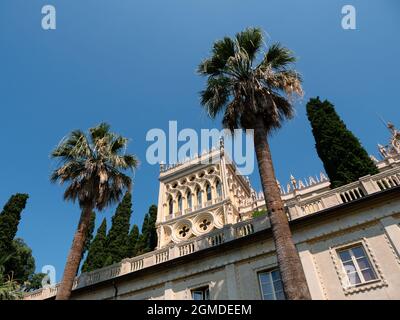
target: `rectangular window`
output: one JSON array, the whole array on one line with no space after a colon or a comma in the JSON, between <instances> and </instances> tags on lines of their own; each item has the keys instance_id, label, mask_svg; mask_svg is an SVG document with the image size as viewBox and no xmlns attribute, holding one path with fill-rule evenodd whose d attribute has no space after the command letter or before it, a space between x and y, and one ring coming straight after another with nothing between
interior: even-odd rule
<instances>
[{"instance_id":1,"label":"rectangular window","mask_svg":"<svg viewBox=\"0 0 400 320\"><path fill-rule=\"evenodd\" d=\"M194 300L210 300L210 291L208 286L205 287L194 289L191 291L193 301Z\"/></svg>"},{"instance_id":2,"label":"rectangular window","mask_svg":"<svg viewBox=\"0 0 400 320\"><path fill-rule=\"evenodd\" d=\"M366 283L377 279L377 276L362 245L360 244L347 249L339 250L338 254L342 263L342 266L346 274L350 285L353 286Z\"/></svg>"},{"instance_id":3,"label":"rectangular window","mask_svg":"<svg viewBox=\"0 0 400 320\"><path fill-rule=\"evenodd\" d=\"M280 272L276 269L277 270L273 270L266 272L261 272L258 274L261 291L263 300L284 300L286 299L283 288L283 284L281 278Z\"/></svg>"}]
</instances>

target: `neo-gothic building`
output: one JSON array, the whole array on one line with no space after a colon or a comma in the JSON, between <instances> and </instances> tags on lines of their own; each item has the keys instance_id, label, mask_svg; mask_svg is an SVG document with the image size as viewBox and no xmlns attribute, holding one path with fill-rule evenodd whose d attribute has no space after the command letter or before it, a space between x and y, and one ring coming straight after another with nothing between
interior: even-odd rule
<instances>
[{"instance_id":1,"label":"neo-gothic building","mask_svg":"<svg viewBox=\"0 0 400 320\"><path fill-rule=\"evenodd\" d=\"M262 193L256 193L251 186L249 180L240 175L224 151L222 142L219 147L183 163L168 167L161 164L157 222L158 246L155 251L76 277L72 299L285 299L268 219L265 213L253 218L254 212L262 212L265 206ZM292 175L287 185L279 185L297 249L301 259L310 291L313 299L400 299L400 135L393 126L389 125L392 135L389 146L378 146L383 160L374 159L380 172L336 189L330 189L330 183L324 174L304 180L296 180ZM25 299L46 299L56 296L57 286L44 288L26 296Z\"/></svg>"}]
</instances>

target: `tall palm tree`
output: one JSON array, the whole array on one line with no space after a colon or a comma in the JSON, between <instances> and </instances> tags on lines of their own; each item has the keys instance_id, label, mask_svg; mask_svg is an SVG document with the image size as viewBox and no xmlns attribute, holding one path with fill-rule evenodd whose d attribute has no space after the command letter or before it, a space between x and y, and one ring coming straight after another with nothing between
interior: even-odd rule
<instances>
[{"instance_id":1,"label":"tall palm tree","mask_svg":"<svg viewBox=\"0 0 400 320\"><path fill-rule=\"evenodd\" d=\"M52 157L60 160L60 165L51 175L51 182L69 183L64 194L64 200L78 201L81 209L81 214L79 222L67 260L62 281L57 294L56 299L62 300L69 299L73 285L74 279L79 267L90 221L92 211L96 209L100 211L112 204L118 202L126 190L131 190L132 180L125 172L136 168L138 164L137 158L133 155L124 153L129 139L111 132L108 124L103 123L89 130L89 136L79 130L73 131L52 153Z\"/></svg>"},{"instance_id":2,"label":"tall palm tree","mask_svg":"<svg viewBox=\"0 0 400 320\"><path fill-rule=\"evenodd\" d=\"M207 77L206 89L201 92L201 102L211 118L215 118L219 113L223 113L223 126L231 130L238 128L254 129L254 143L260 176L277 255L278 262L287 299L311 299L300 259L294 244L275 175L268 139L270 133L281 127L284 120L291 118L294 113L293 98L303 94L300 75L289 66L296 60L291 51L277 43L270 46L266 52L261 52L264 44L263 33L259 28L249 28L231 38L227 37L214 43L210 57L204 60L198 67L199 74Z\"/></svg>"}]
</instances>

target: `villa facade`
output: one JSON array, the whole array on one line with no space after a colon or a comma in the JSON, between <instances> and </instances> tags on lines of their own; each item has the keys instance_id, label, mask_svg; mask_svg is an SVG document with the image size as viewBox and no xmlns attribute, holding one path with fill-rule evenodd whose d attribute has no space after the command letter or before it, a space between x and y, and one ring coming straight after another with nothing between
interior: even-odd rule
<instances>
[{"instance_id":1,"label":"villa facade","mask_svg":"<svg viewBox=\"0 0 400 320\"><path fill-rule=\"evenodd\" d=\"M217 148L182 163L169 167L161 164L157 223L158 245L156 250L147 254L124 260L117 264L88 273L84 273L76 278L72 299L192 299L200 300L245 299L285 299L281 283L269 221L265 212L265 202L262 194L253 189L249 180L240 174L225 152L223 142ZM336 189L330 189L330 182L323 173L305 180L298 180L291 176L289 183L280 187L295 244L298 250L312 298L324 300L335 299L400 299L400 149L399 144L400 136L393 126L389 128L393 134L389 147L378 146L383 160L375 160L380 172L373 176L365 176L354 182ZM44 288L24 297L29 300L54 298L58 285Z\"/></svg>"}]
</instances>

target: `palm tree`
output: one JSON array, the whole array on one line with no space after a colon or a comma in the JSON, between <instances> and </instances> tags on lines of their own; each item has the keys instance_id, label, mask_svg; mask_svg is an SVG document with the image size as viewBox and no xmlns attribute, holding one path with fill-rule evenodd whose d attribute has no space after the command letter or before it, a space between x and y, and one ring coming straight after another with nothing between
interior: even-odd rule
<instances>
[{"instance_id":1,"label":"palm tree","mask_svg":"<svg viewBox=\"0 0 400 320\"><path fill-rule=\"evenodd\" d=\"M22 298L23 296L22 289L21 291L21 286L14 280L13 276L13 272L10 273L12 274L4 275L5 269L4 265L12 256L12 254L11 254L7 256L0 257L0 300L18 300Z\"/></svg>"},{"instance_id":2,"label":"palm tree","mask_svg":"<svg viewBox=\"0 0 400 320\"><path fill-rule=\"evenodd\" d=\"M4 282L0 283L0 300L20 300L23 296L23 294L19 285L12 277L10 277Z\"/></svg>"},{"instance_id":3,"label":"palm tree","mask_svg":"<svg viewBox=\"0 0 400 320\"><path fill-rule=\"evenodd\" d=\"M52 153L52 157L60 160L60 165L51 175L51 182L69 183L64 194L64 200L78 201L81 209L81 214L79 222L67 260L62 281L55 299L64 300L70 297L74 279L80 264L87 233L90 223L91 214L94 209L100 210L119 201L126 190L131 190L132 179L123 172L137 168L138 160L134 155L124 154L128 142L126 138L111 132L108 124L103 123L89 130L89 136L79 130L73 131Z\"/></svg>"},{"instance_id":4,"label":"palm tree","mask_svg":"<svg viewBox=\"0 0 400 320\"><path fill-rule=\"evenodd\" d=\"M201 103L211 118L215 118L219 113L223 113L223 126L232 131L238 128L254 130L254 143L260 176L277 255L278 262L287 299L311 299L301 262L293 241L288 221L281 198L274 171L268 139L271 132L280 128L285 120L290 118L294 115L293 98L303 94L300 75L289 66L296 60L291 51L277 43L270 46L266 53L261 53L264 42L262 30L256 28L249 28L232 38L226 37L215 42L210 57L204 60L198 67L198 73L207 77L206 89L201 92Z\"/></svg>"}]
</instances>

